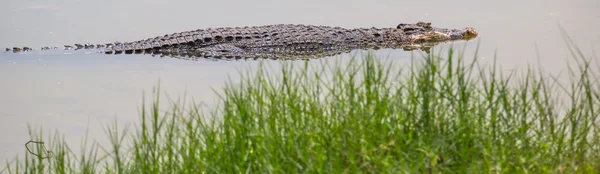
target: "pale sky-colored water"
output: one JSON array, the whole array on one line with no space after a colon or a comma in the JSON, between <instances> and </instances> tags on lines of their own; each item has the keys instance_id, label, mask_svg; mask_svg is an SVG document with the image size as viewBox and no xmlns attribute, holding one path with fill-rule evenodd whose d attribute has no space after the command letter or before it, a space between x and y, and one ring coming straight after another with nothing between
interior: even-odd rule
<instances>
[{"instance_id":1,"label":"pale sky-colored water","mask_svg":"<svg viewBox=\"0 0 600 174\"><path fill-rule=\"evenodd\" d=\"M563 70L569 54L557 25L561 24L587 55L600 48L600 0L583 0L563 1L559 0L499 1L458 0L448 1L347 0L259 1L215 1L113 0L97 1L63 0L28 1L6 0L0 2L0 47L27 46L35 47L79 43L96 43L137 40L171 33L200 28L288 23L295 23L349 27L394 27L400 23L428 21L437 27L450 28L474 27L479 33L478 39L467 42L467 46L471 49L480 41L479 60L490 60L497 50L499 64L506 69L526 67L528 63L536 64L553 73ZM58 130L65 135L71 146L77 147L89 124L91 138L105 138L101 127L116 118L122 123L136 121L143 90L150 91L160 78L165 91L176 98L185 92L197 100L213 101L214 97L212 89L221 87L230 75L236 78L237 69L256 65L256 61L217 61L211 60L189 61L167 58L161 59L143 55L109 56L79 53L64 56L61 51L41 55L33 54L0 54L0 160L11 159L18 153L22 155L24 151L23 144L28 141L27 124L43 126L44 130ZM410 52L388 51L380 53L399 59L410 59ZM535 45L540 49L541 64L537 64Z\"/></svg>"}]
</instances>

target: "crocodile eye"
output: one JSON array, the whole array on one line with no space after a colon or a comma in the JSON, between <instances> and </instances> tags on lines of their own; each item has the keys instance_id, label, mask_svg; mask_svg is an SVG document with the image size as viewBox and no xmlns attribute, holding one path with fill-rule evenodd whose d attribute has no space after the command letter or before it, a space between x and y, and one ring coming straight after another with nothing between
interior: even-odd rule
<instances>
[{"instance_id":1,"label":"crocodile eye","mask_svg":"<svg viewBox=\"0 0 600 174\"><path fill-rule=\"evenodd\" d=\"M406 28L402 28L403 31L408 32L417 30L417 29L412 27L408 27Z\"/></svg>"},{"instance_id":2,"label":"crocodile eye","mask_svg":"<svg viewBox=\"0 0 600 174\"><path fill-rule=\"evenodd\" d=\"M381 35L380 33L374 33L373 36L378 37L382 36Z\"/></svg>"}]
</instances>

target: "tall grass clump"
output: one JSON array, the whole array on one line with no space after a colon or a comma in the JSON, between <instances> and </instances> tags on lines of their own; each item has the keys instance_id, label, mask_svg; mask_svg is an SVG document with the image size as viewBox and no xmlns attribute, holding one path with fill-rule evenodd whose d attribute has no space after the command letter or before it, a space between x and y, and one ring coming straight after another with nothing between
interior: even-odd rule
<instances>
[{"instance_id":1,"label":"tall grass clump","mask_svg":"<svg viewBox=\"0 0 600 174\"><path fill-rule=\"evenodd\" d=\"M597 118L600 113L600 87L596 70L600 69L574 49L576 63L569 75L570 83L560 84L557 78L548 77L541 71L527 69L520 77L515 73L505 74L493 67L482 66L475 58L467 62L462 53L449 49L447 55L427 55L400 69L371 55L352 60L347 64L322 64L318 66L296 66L285 62L279 72L272 75L262 67L252 73L246 73L238 83L229 82L223 90L219 107L213 110L209 120L198 105L172 101L171 111L159 111L159 89L151 105L141 105L141 123L132 136L126 136L126 132L109 131L113 146L101 149L108 154L101 157L89 152L79 159L67 155L65 145L54 145L55 157L48 160L26 158L5 170L9 173L33 173L43 169L52 173L92 173L101 171L108 173L596 173L600 172L600 137Z\"/></svg>"}]
</instances>

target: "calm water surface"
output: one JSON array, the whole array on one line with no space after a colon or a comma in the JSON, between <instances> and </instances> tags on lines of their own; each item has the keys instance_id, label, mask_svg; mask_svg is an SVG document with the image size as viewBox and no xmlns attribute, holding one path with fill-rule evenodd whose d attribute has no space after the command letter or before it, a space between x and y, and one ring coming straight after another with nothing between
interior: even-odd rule
<instances>
[{"instance_id":1,"label":"calm water surface","mask_svg":"<svg viewBox=\"0 0 600 174\"><path fill-rule=\"evenodd\" d=\"M551 73L558 73L564 70L569 53L566 48L558 26L562 26L588 56L600 47L600 0L575 0L571 1L545 0L518 1L514 0L487 2L472 0L434 1L405 1L389 0L361 1L355 0L251 1L209 1L119 0L89 1L69 0L23 1L10 0L0 2L0 47L27 46L38 48L42 46L81 43L96 43L137 40L176 32L201 28L289 23L296 23L350 27L393 27L400 23L411 23L419 21L430 21L435 27L453 28L474 27L480 34L477 39L465 43L471 51L480 42L479 60L489 61L497 51L499 65L508 70L526 67L528 63L540 66ZM58 131L65 136L70 146L77 150L88 127L90 137L102 143L106 142L102 127L116 118L121 123L134 123L138 117L137 113L144 91L148 94L159 80L164 91L174 98L186 95L209 104L216 98L212 88L220 89L230 76L235 80L239 69L256 67L258 61L217 61L204 59L193 61L137 55L106 56L101 54L80 52L69 54L57 51L44 53L0 54L0 160L9 159L24 153L23 143L29 140L27 124L42 128L46 132ZM383 50L377 53L400 60L409 60L412 52ZM536 45L540 52L540 63L536 57ZM348 59L347 54L330 60ZM456 42L454 46L464 46L465 42ZM448 47L452 44L445 44L441 47Z\"/></svg>"}]
</instances>

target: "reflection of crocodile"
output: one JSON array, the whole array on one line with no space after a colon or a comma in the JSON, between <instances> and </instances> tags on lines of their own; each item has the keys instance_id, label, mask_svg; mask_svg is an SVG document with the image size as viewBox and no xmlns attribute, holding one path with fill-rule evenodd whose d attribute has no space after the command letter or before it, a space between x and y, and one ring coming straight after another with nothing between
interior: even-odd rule
<instances>
[{"instance_id":1,"label":"reflection of crocodile","mask_svg":"<svg viewBox=\"0 0 600 174\"><path fill-rule=\"evenodd\" d=\"M349 29L337 27L306 25L284 24L248 27L202 29L171 34L132 42L103 44L75 44L76 49L99 49L108 54L130 54L134 53L157 54L178 57L178 56L228 58L270 58L283 59L310 58L328 56L359 49L400 48L411 50L415 48L426 48L441 42L457 40L466 40L476 37L477 33L473 28L453 29L436 28L425 22L418 22L414 24L400 24L395 28L365 28Z\"/></svg>"}]
</instances>

